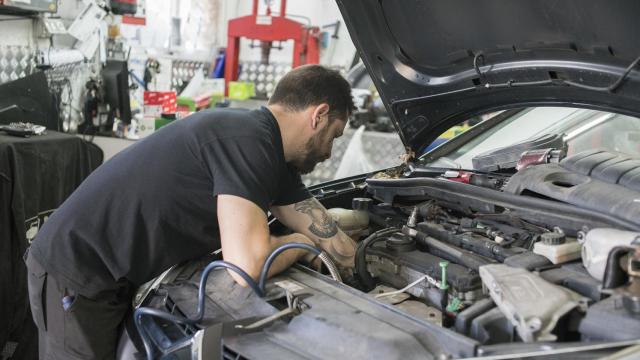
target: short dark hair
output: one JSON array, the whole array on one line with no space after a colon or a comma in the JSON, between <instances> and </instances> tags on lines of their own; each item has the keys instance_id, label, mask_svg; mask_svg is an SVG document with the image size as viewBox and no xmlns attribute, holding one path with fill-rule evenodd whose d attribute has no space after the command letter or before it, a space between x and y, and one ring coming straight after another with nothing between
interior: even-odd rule
<instances>
[{"instance_id":1,"label":"short dark hair","mask_svg":"<svg viewBox=\"0 0 640 360\"><path fill-rule=\"evenodd\" d=\"M329 105L329 118L332 119L337 117L348 116L352 113L355 108L352 97L350 85L338 71L330 69L320 65L305 65L293 69L283 76L276 86L272 95L269 100L269 104L278 104L283 106L292 111L301 111L310 106L326 103Z\"/></svg>"}]
</instances>

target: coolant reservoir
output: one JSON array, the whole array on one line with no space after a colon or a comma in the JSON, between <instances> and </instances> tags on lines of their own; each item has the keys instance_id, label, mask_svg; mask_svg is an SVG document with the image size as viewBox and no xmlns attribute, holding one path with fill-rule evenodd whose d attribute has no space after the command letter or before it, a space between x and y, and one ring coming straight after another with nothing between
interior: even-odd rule
<instances>
[{"instance_id":1,"label":"coolant reservoir","mask_svg":"<svg viewBox=\"0 0 640 360\"><path fill-rule=\"evenodd\" d=\"M364 231L368 229L369 221L369 210L373 202L373 200L369 198L352 198L352 204L353 210L350 210L342 208L336 208L328 209L328 212L337 223L341 230L351 237L359 237L362 233Z\"/></svg>"},{"instance_id":2,"label":"coolant reservoir","mask_svg":"<svg viewBox=\"0 0 640 360\"><path fill-rule=\"evenodd\" d=\"M585 267L588 271L590 275L600 281L603 281L608 254L614 247L630 245L635 240L640 238L640 233L636 232L626 231L608 228L600 228L591 230L586 234L582 250L582 260Z\"/></svg>"},{"instance_id":3,"label":"coolant reservoir","mask_svg":"<svg viewBox=\"0 0 640 360\"><path fill-rule=\"evenodd\" d=\"M347 234L350 235L361 231L368 228L369 222L369 215L367 211L361 210L350 210L342 208L332 208L327 210L331 216L337 223L339 228Z\"/></svg>"},{"instance_id":4,"label":"coolant reservoir","mask_svg":"<svg viewBox=\"0 0 640 360\"><path fill-rule=\"evenodd\" d=\"M580 258L581 250L581 245L574 239L567 239L564 234L553 232L541 234L541 241L534 244L533 252L540 255L544 256L554 264L559 264L568 262Z\"/></svg>"}]
</instances>

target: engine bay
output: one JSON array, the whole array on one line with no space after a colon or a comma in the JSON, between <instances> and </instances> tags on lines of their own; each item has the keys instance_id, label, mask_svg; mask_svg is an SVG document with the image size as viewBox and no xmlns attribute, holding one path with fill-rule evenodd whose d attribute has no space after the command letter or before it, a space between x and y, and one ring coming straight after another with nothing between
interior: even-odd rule
<instances>
[{"instance_id":1,"label":"engine bay","mask_svg":"<svg viewBox=\"0 0 640 360\"><path fill-rule=\"evenodd\" d=\"M638 269L640 258L640 234L637 221L640 209L639 177L629 180L640 168L635 161L596 151L551 164L535 164L511 176L460 171L436 171L409 166L396 174L388 171L367 179L365 196L351 199L353 211L368 219L366 227L354 229L351 221L345 221L345 210L329 209L338 223L360 239L357 252L352 286L383 302L411 315L449 329L486 345L508 343L618 341L640 338L640 281Z\"/></svg>"},{"instance_id":2,"label":"engine bay","mask_svg":"<svg viewBox=\"0 0 640 360\"><path fill-rule=\"evenodd\" d=\"M515 172L489 172L428 168L408 164L369 176L358 176L324 184L310 189L342 230L357 242L354 267L337 276L329 261L319 271L299 264L267 281L265 268L257 287L241 287L225 271L209 272L221 259L220 253L172 268L139 292L136 306L144 305L153 316L136 317L138 330L167 358L190 358L208 345L228 358L331 358L344 357L368 359L373 352L383 358L441 358L495 355L511 357L519 353L564 354L578 352L595 358L638 343L640 332L640 194L638 188L640 164L620 156L596 151L562 159L551 155L541 162L539 156ZM273 218L269 226L273 234L286 234L289 230ZM619 203L614 205L601 190L606 188ZM275 258L272 252L264 266Z\"/></svg>"}]
</instances>

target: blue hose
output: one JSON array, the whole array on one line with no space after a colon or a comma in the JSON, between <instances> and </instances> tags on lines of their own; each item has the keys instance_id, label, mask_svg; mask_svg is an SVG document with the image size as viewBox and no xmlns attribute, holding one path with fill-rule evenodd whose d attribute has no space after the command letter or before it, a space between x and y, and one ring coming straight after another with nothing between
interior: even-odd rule
<instances>
[{"instance_id":1,"label":"blue hose","mask_svg":"<svg viewBox=\"0 0 640 360\"><path fill-rule=\"evenodd\" d=\"M222 261L213 261L204 269L201 277L198 295L198 307L196 317L192 318L177 316L161 310L147 307L141 307L135 310L134 315L134 321L137 329L142 339L144 345L147 358L149 360L153 359L153 351L151 347L151 340L142 325L142 316L151 316L160 318L170 322L181 324L194 324L199 323L203 319L205 311L204 303L205 299L206 282L211 271L217 268L226 268L232 270L242 277L255 293L262 297L263 292L249 275L237 266L228 262Z\"/></svg>"},{"instance_id":2,"label":"blue hose","mask_svg":"<svg viewBox=\"0 0 640 360\"><path fill-rule=\"evenodd\" d=\"M198 298L198 306L196 315L192 318L177 316L162 310L146 307L141 307L135 310L134 315L134 322L143 342L147 358L149 360L153 359L153 350L151 347L151 340L142 325L142 316L148 316L157 317L173 323L184 324L196 324L202 321L205 311L205 301L206 285L208 277L211 271L217 268L226 268L238 273L259 297L264 297L265 293L265 285L269 270L272 264L279 255L283 252L290 249L303 249L311 252L317 255L321 255L321 250L308 244L302 243L289 243L276 248L267 258L262 268L258 285L247 273L237 266L231 263L219 260L211 262L203 271L199 285Z\"/></svg>"},{"instance_id":3,"label":"blue hose","mask_svg":"<svg viewBox=\"0 0 640 360\"><path fill-rule=\"evenodd\" d=\"M268 257L263 265L259 280L259 288L264 295L265 288L265 284L268 276L268 272L274 260L278 256L283 252L290 249L302 249L307 250L317 255L321 255L321 250L315 247L308 244L302 243L287 243L275 249Z\"/></svg>"}]
</instances>

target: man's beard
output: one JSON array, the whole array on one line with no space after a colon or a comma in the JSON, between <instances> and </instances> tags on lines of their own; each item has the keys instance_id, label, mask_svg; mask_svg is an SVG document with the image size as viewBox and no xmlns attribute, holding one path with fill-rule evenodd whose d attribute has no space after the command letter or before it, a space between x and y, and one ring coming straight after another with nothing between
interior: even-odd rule
<instances>
[{"instance_id":1,"label":"man's beard","mask_svg":"<svg viewBox=\"0 0 640 360\"><path fill-rule=\"evenodd\" d=\"M296 161L293 161L291 165L301 174L307 174L312 172L317 164L327 159L326 157L317 150L320 147L315 145L314 138L310 138L305 145L305 155L303 158Z\"/></svg>"}]
</instances>

